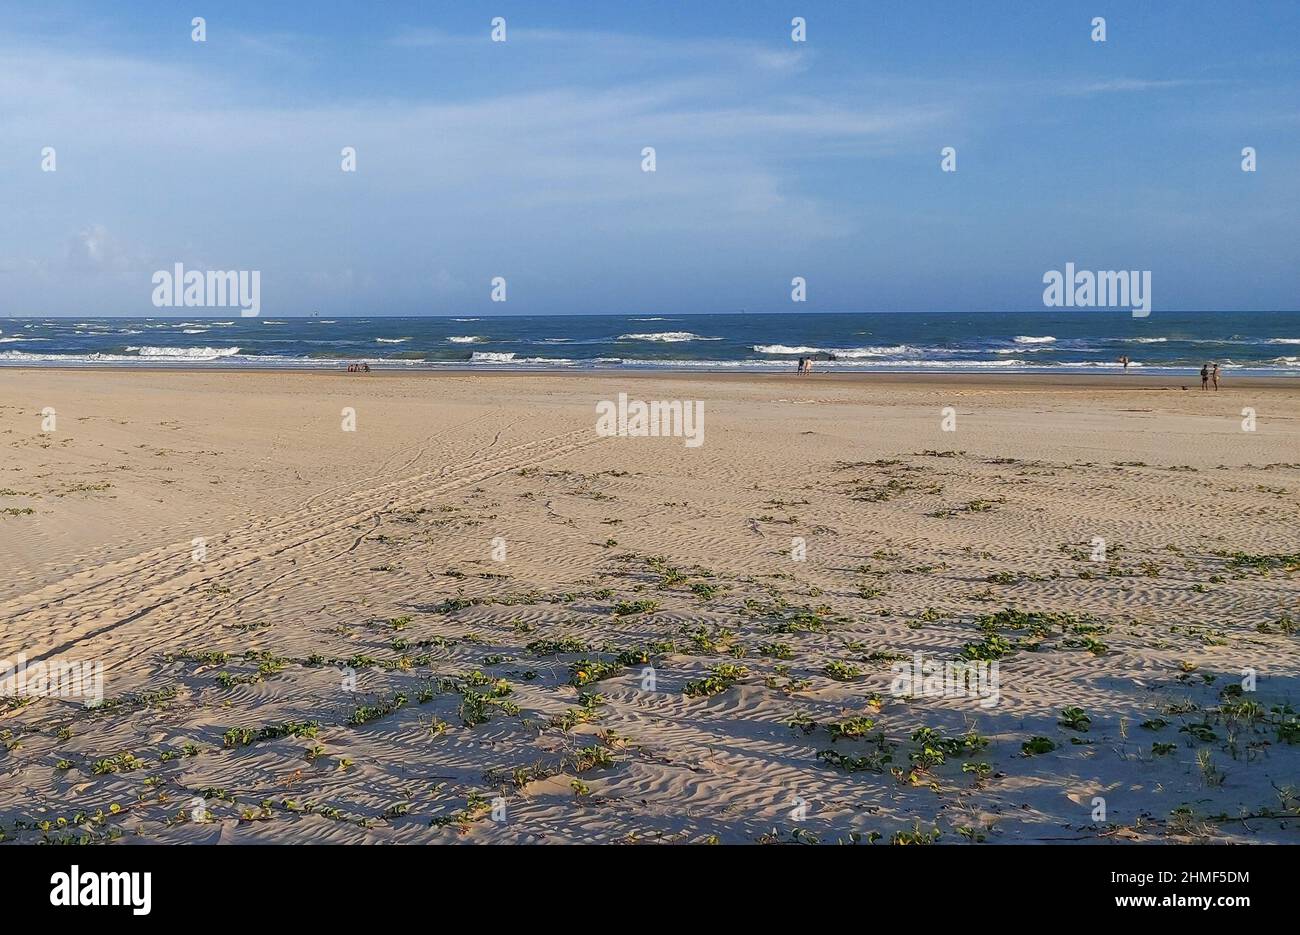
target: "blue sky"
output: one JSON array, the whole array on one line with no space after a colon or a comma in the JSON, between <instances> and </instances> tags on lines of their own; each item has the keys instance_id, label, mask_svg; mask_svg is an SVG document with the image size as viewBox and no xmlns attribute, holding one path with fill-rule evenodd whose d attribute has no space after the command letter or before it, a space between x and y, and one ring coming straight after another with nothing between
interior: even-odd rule
<instances>
[{"instance_id":1,"label":"blue sky","mask_svg":"<svg viewBox=\"0 0 1300 935\"><path fill-rule=\"evenodd\" d=\"M179 261L191 268L261 270L263 315L501 314L903 310L1028 310L1041 307L1042 274L1072 261L1081 269L1151 269L1156 309L1297 309L1300 301L1300 3L1268 3L636 3L51 3L0 5L0 315L152 315L150 275ZM808 279L808 303L789 303L791 277ZM509 302L489 302L491 277L507 277ZM358 172L340 172L341 147L357 147ZM1258 149L1259 172L1240 171L1242 146ZM807 18L808 42L790 42L791 17ZM939 171L942 147L958 149L958 172ZM508 42L490 42L490 19L506 17ZM207 17L207 42L191 42L191 16ZM1092 17L1107 18L1107 42L1090 41ZM642 147L657 148L657 172L641 172ZM57 172L40 172L41 149L56 149Z\"/></svg>"}]
</instances>

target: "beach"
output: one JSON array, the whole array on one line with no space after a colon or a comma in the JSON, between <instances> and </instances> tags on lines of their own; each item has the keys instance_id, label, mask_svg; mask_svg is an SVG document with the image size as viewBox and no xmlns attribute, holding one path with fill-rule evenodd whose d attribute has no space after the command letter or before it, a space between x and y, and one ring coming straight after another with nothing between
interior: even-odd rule
<instances>
[{"instance_id":1,"label":"beach","mask_svg":"<svg viewBox=\"0 0 1300 935\"><path fill-rule=\"evenodd\" d=\"M1300 384L1289 378L1226 379L1215 393L1180 375L567 373L119 370L0 369L0 659L99 673L98 703L29 690L0 698L0 828L6 839L179 842L1119 842L1300 840L1300 526ZM701 405L698 439L597 432L597 406L620 398ZM953 690L958 660L979 672Z\"/></svg>"}]
</instances>

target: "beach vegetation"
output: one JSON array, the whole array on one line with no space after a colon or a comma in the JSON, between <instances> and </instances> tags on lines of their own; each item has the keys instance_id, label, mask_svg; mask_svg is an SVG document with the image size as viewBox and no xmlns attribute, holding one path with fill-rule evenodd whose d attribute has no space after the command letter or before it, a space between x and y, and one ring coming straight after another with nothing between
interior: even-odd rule
<instances>
[{"instance_id":1,"label":"beach vegetation","mask_svg":"<svg viewBox=\"0 0 1300 935\"><path fill-rule=\"evenodd\" d=\"M837 681L850 681L861 676L862 672L857 666L846 662L836 660L826 663L822 671L827 677Z\"/></svg>"},{"instance_id":2,"label":"beach vegetation","mask_svg":"<svg viewBox=\"0 0 1300 935\"><path fill-rule=\"evenodd\" d=\"M660 604L656 601L645 599L619 601L613 606L612 613L616 616L627 616L639 614L652 614L658 610Z\"/></svg>"},{"instance_id":3,"label":"beach vegetation","mask_svg":"<svg viewBox=\"0 0 1300 935\"><path fill-rule=\"evenodd\" d=\"M701 679L688 681L683 690L686 697L706 697L722 693L749 674L747 666L730 663L721 663L712 667L708 675Z\"/></svg>"},{"instance_id":4,"label":"beach vegetation","mask_svg":"<svg viewBox=\"0 0 1300 935\"><path fill-rule=\"evenodd\" d=\"M1068 729L1080 732L1087 732L1091 722L1090 717L1080 708L1076 706L1069 706L1062 709L1058 723Z\"/></svg>"},{"instance_id":5,"label":"beach vegetation","mask_svg":"<svg viewBox=\"0 0 1300 935\"><path fill-rule=\"evenodd\" d=\"M859 755L845 754L837 750L828 749L820 751L816 754L816 759L829 765L843 770L847 772L864 772L883 773L893 757L888 752L880 751L872 751Z\"/></svg>"},{"instance_id":6,"label":"beach vegetation","mask_svg":"<svg viewBox=\"0 0 1300 935\"><path fill-rule=\"evenodd\" d=\"M1055 750L1057 747L1056 743L1049 738L1040 736L1036 736L1027 741L1022 744L1022 754L1026 756L1031 756L1044 754Z\"/></svg>"}]
</instances>

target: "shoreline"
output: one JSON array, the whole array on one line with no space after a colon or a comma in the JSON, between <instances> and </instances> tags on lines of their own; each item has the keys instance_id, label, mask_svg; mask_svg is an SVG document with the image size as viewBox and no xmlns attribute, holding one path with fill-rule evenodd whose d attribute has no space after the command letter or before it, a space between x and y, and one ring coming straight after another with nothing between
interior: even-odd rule
<instances>
[{"instance_id":1,"label":"shoreline","mask_svg":"<svg viewBox=\"0 0 1300 935\"><path fill-rule=\"evenodd\" d=\"M835 383L925 386L931 384L974 386L1024 386L1038 388L1176 389L1199 390L1197 374L1077 373L934 371L818 371L802 376L793 372L669 369L573 369L551 368L524 369L459 367L408 369L373 368L369 373L349 373L345 365L337 368L148 366L14 366L0 367L0 373L11 372L27 375L45 373L181 374L206 377L223 374L245 376L379 377L385 379L484 376L500 379L521 376L570 380L577 378L623 379L716 380L729 383L758 382ZM1279 373L1221 377L1220 392L1238 388L1295 388L1300 374Z\"/></svg>"}]
</instances>

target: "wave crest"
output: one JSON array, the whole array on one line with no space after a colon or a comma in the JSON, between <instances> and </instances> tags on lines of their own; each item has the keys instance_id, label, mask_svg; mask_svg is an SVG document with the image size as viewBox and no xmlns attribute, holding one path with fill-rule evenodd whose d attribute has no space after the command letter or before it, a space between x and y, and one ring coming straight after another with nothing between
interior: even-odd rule
<instances>
[{"instance_id":1,"label":"wave crest","mask_svg":"<svg viewBox=\"0 0 1300 935\"><path fill-rule=\"evenodd\" d=\"M673 343L698 340L722 340L719 338L703 337L690 332L676 331L672 332L640 333L620 334L616 340L634 340L665 343Z\"/></svg>"},{"instance_id":2,"label":"wave crest","mask_svg":"<svg viewBox=\"0 0 1300 935\"><path fill-rule=\"evenodd\" d=\"M127 347L126 351L135 351L139 357L153 359L174 358L188 360L212 360L237 355L241 349L237 346L224 348L204 347L171 347L141 346L139 347Z\"/></svg>"}]
</instances>

